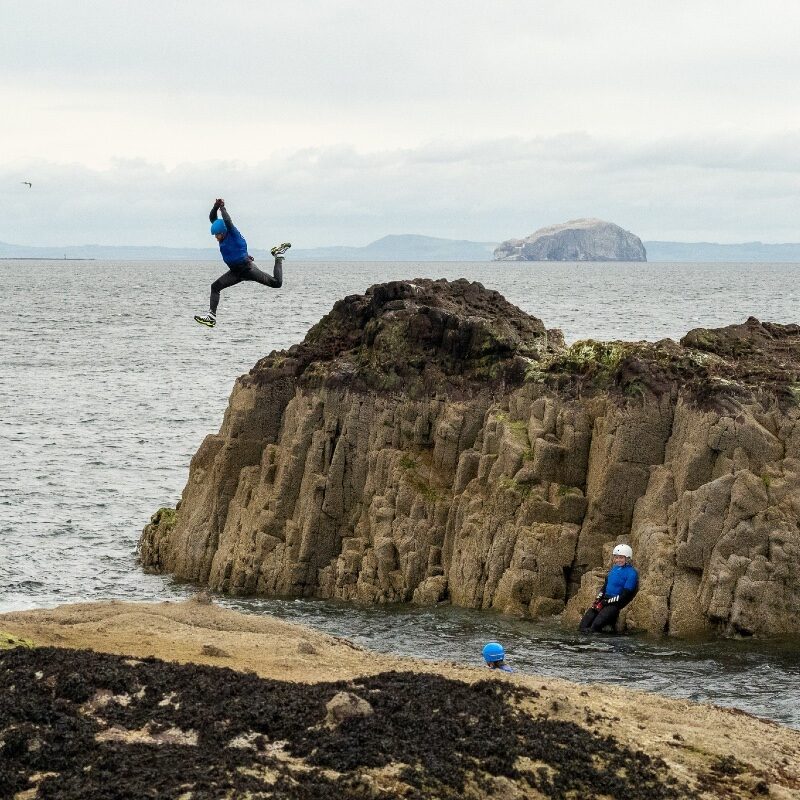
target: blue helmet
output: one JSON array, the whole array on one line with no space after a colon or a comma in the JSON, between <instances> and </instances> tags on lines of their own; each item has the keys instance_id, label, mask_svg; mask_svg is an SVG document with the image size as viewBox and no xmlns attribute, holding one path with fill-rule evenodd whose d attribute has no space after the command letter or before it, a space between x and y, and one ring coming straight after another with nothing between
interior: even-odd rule
<instances>
[{"instance_id":1,"label":"blue helmet","mask_svg":"<svg viewBox=\"0 0 800 800\"><path fill-rule=\"evenodd\" d=\"M491 663L505 660L505 652L503 647L500 643L492 641L486 644L483 649L482 652L484 658L487 663Z\"/></svg>"},{"instance_id":2,"label":"blue helmet","mask_svg":"<svg viewBox=\"0 0 800 800\"><path fill-rule=\"evenodd\" d=\"M227 228L225 222L221 219L217 219L211 224L210 231L212 235L215 235L227 232Z\"/></svg>"}]
</instances>

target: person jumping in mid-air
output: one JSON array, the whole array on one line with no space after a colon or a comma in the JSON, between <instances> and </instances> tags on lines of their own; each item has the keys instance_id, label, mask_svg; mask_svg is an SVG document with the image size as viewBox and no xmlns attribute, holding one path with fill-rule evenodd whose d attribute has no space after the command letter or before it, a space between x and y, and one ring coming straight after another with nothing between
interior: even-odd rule
<instances>
[{"instance_id":1,"label":"person jumping in mid-air","mask_svg":"<svg viewBox=\"0 0 800 800\"><path fill-rule=\"evenodd\" d=\"M291 243L285 242L272 248L271 253L275 258L274 275L270 276L255 266L253 257L248 254L246 241L239 231L233 224L222 199L216 199L209 216L211 224L211 232L218 241L222 257L229 270L211 285L210 310L206 315L197 315L193 318L199 323L211 327L216 326L216 313L220 297L220 291L243 281L254 281L273 288L280 288L282 284L282 271L285 252L291 247ZM221 220L216 217L221 212Z\"/></svg>"}]
</instances>

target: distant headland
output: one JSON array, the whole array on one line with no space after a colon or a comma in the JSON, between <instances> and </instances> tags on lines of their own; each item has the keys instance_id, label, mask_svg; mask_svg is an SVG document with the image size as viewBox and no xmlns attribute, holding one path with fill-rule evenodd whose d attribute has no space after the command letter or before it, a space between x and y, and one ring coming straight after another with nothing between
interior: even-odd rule
<instances>
[{"instance_id":1,"label":"distant headland","mask_svg":"<svg viewBox=\"0 0 800 800\"><path fill-rule=\"evenodd\" d=\"M293 261L365 262L404 261L427 262L470 261L491 262L500 243L450 239L410 234L385 236L365 246L339 246L303 248L301 242L295 242L291 255ZM153 246L84 245L63 247L45 247L8 244L0 241L0 260L66 260L92 260L143 261L217 261L220 257L215 247L188 248ZM642 242L649 262L703 262L800 263L800 243L773 243L751 242L724 244L709 242L677 242L657 240ZM251 250L257 260L269 261L268 250Z\"/></svg>"}]
</instances>

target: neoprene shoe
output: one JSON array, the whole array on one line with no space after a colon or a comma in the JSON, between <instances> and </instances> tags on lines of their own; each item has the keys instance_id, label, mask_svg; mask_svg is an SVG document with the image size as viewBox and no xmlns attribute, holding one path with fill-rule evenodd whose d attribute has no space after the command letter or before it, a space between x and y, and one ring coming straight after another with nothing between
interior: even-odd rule
<instances>
[{"instance_id":1,"label":"neoprene shoe","mask_svg":"<svg viewBox=\"0 0 800 800\"><path fill-rule=\"evenodd\" d=\"M216 319L215 315L209 312L204 315L195 315L194 318L195 321L203 325L213 328L216 324Z\"/></svg>"}]
</instances>

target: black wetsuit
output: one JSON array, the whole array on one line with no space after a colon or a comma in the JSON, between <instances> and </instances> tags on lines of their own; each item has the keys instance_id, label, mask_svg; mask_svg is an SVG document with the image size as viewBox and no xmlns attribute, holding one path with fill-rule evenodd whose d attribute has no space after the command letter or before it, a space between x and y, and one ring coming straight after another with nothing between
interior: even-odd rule
<instances>
[{"instance_id":1,"label":"black wetsuit","mask_svg":"<svg viewBox=\"0 0 800 800\"><path fill-rule=\"evenodd\" d=\"M247 255L245 259L238 263L228 264L229 270L219 278L211 284L210 307L211 313L216 314L220 298L220 292L224 289L244 281L254 281L273 288L280 288L282 284L282 268L283 258L279 256L275 258L273 277L259 269L255 264L252 256ZM212 223L216 220L218 211L220 212L228 231L236 230L226 209L215 204L210 213L209 218Z\"/></svg>"}]
</instances>

